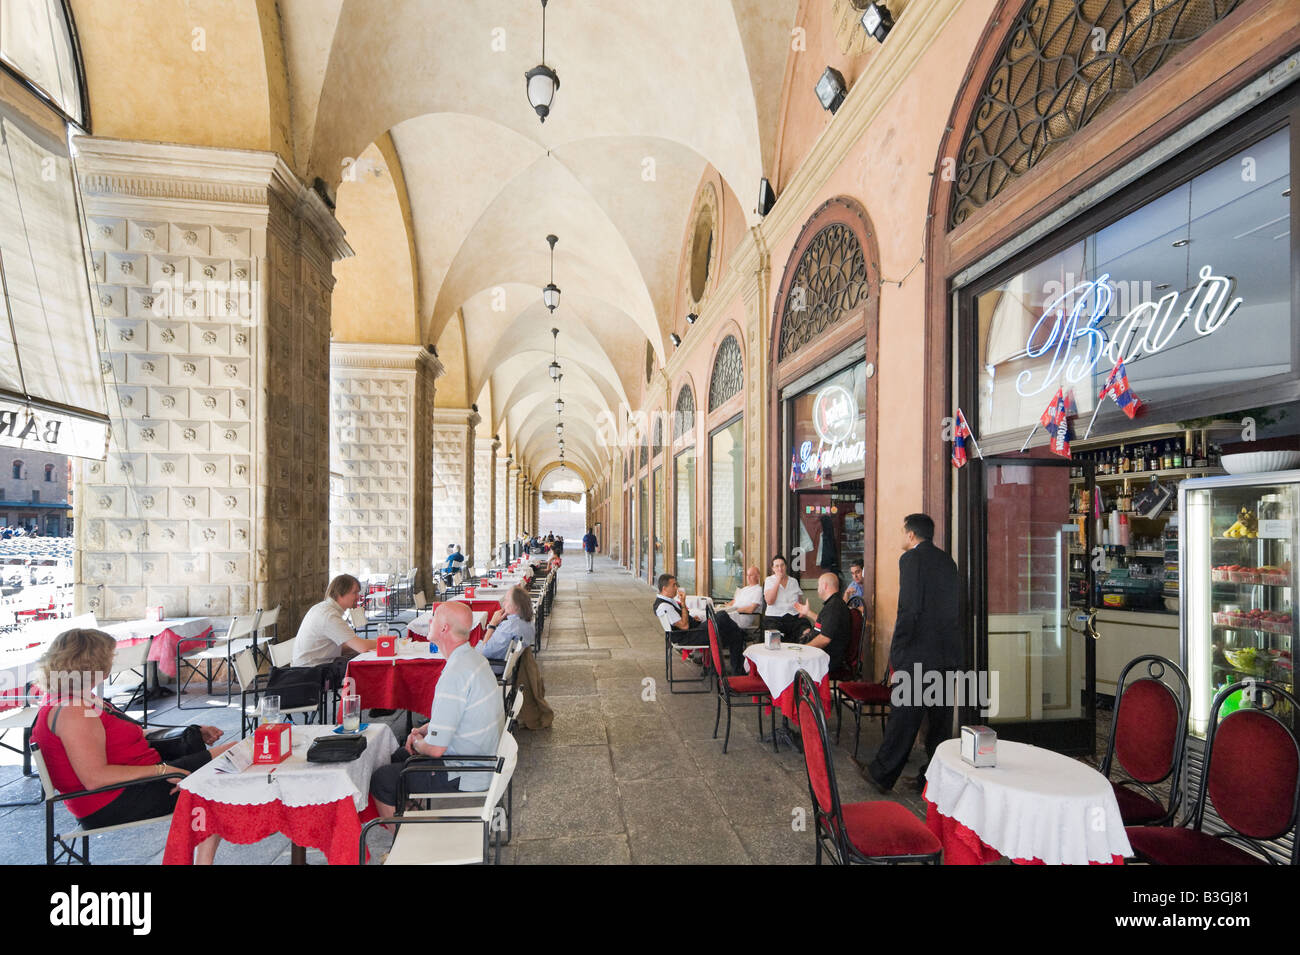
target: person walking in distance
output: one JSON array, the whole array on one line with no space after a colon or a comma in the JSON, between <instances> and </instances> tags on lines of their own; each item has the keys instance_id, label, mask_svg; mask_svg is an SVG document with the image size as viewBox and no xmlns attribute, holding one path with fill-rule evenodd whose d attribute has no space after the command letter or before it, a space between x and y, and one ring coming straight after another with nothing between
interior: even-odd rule
<instances>
[{"instance_id":1,"label":"person walking in distance","mask_svg":"<svg viewBox=\"0 0 1300 955\"><path fill-rule=\"evenodd\" d=\"M862 773L882 793L893 788L906 764L923 719L929 721L925 741L927 760L939 744L951 736L953 701L945 698L940 705L923 706L921 695L924 673L940 672L945 690L952 685L947 673L960 668L962 652L959 610L959 583L956 565L948 554L933 544L934 520L924 514L910 514L903 520L903 553L899 561L899 593L896 622L888 660L893 671L907 677L896 690L909 690L893 703L880 748ZM917 791L924 789L924 772L917 778Z\"/></svg>"},{"instance_id":2,"label":"person walking in distance","mask_svg":"<svg viewBox=\"0 0 1300 955\"><path fill-rule=\"evenodd\" d=\"M589 527L582 539L582 544L586 559L588 573L594 572L594 557L599 548L598 540L594 532L594 528Z\"/></svg>"}]
</instances>

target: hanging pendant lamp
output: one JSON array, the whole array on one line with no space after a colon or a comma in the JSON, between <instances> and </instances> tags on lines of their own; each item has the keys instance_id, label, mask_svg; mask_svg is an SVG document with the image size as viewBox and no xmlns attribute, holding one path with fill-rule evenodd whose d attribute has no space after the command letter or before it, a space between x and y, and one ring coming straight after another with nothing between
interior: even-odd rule
<instances>
[{"instance_id":1,"label":"hanging pendant lamp","mask_svg":"<svg viewBox=\"0 0 1300 955\"><path fill-rule=\"evenodd\" d=\"M545 65L545 20L547 0L541 0L542 10L542 63L525 73L528 100L543 124L549 114L555 94L560 85L558 74Z\"/></svg>"}]
</instances>

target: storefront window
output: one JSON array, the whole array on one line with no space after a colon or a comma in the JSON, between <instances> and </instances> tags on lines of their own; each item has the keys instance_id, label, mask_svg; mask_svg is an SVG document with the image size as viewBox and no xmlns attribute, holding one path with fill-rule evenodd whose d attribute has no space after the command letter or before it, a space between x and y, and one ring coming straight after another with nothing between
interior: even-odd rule
<instances>
[{"instance_id":1,"label":"storefront window","mask_svg":"<svg viewBox=\"0 0 1300 955\"><path fill-rule=\"evenodd\" d=\"M1112 223L974 297L978 327L979 433L987 445L992 435L1030 430L1058 388L1071 392L1080 417L1087 420L1116 360L1123 358L1131 388L1147 405L1176 408L1293 377L1294 330L1291 322L1290 131L1284 127ZM1128 425L1113 401L1100 409L1094 435Z\"/></svg>"},{"instance_id":2,"label":"storefront window","mask_svg":"<svg viewBox=\"0 0 1300 955\"><path fill-rule=\"evenodd\" d=\"M695 495L696 461L694 448L680 452L676 457L674 479L676 511L676 572L680 586L690 593L694 593L696 588L695 554L696 538Z\"/></svg>"},{"instance_id":3,"label":"storefront window","mask_svg":"<svg viewBox=\"0 0 1300 955\"><path fill-rule=\"evenodd\" d=\"M864 481L866 462L866 365L862 362L815 385L789 402L790 467L789 486L793 492L791 531L788 538L792 574L798 577L815 608L817 579L825 571L839 575L842 581L848 578L851 560L864 557Z\"/></svg>"},{"instance_id":4,"label":"storefront window","mask_svg":"<svg viewBox=\"0 0 1300 955\"><path fill-rule=\"evenodd\" d=\"M738 418L710 436L710 532L711 594L716 598L730 598L744 580L744 555L742 549L744 526L744 418Z\"/></svg>"}]
</instances>

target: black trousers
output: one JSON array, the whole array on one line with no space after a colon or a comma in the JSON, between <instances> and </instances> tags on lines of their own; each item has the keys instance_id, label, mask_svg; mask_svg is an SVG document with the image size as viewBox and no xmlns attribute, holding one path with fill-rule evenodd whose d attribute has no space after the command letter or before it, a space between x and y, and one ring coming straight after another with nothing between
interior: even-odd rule
<instances>
[{"instance_id":1,"label":"black trousers","mask_svg":"<svg viewBox=\"0 0 1300 955\"><path fill-rule=\"evenodd\" d=\"M399 797L399 788L401 772L411 755L403 746L391 755L390 763L377 768L371 776L370 793L377 801L396 807ZM407 779L408 791L421 792L460 792L459 779L450 780L446 771L430 771L426 772L412 773Z\"/></svg>"},{"instance_id":2,"label":"black trousers","mask_svg":"<svg viewBox=\"0 0 1300 955\"><path fill-rule=\"evenodd\" d=\"M745 633L735 622L728 613L723 612L715 615L720 642L721 646L726 648L730 657L733 675L744 675L744 663Z\"/></svg>"},{"instance_id":3,"label":"black trousers","mask_svg":"<svg viewBox=\"0 0 1300 955\"><path fill-rule=\"evenodd\" d=\"M124 790L105 806L80 820L85 828L99 828L163 816L171 812L175 807L179 793L172 791L180 780L172 778ZM168 761L167 765L192 772L211 760L209 750L205 748L197 752Z\"/></svg>"},{"instance_id":4,"label":"black trousers","mask_svg":"<svg viewBox=\"0 0 1300 955\"><path fill-rule=\"evenodd\" d=\"M888 789L896 783L906 764L923 721L927 725L924 742L928 764L939 744L950 738L953 715L952 705L934 706L892 706L886 721L883 742L866 771L877 781Z\"/></svg>"},{"instance_id":5,"label":"black trousers","mask_svg":"<svg viewBox=\"0 0 1300 955\"><path fill-rule=\"evenodd\" d=\"M804 642L806 632L810 630L811 626L805 618L793 613L777 617L765 615L762 619L762 626L764 630L779 630L782 634L782 642L800 643Z\"/></svg>"}]
</instances>

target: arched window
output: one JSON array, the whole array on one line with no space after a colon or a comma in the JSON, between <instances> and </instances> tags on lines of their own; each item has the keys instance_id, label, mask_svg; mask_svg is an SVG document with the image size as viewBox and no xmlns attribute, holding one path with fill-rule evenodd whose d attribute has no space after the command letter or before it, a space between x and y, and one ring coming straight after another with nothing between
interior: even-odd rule
<instances>
[{"instance_id":1,"label":"arched window","mask_svg":"<svg viewBox=\"0 0 1300 955\"><path fill-rule=\"evenodd\" d=\"M714 411L741 390L743 386L743 361L740 347L734 335L728 335L720 344L714 359L709 388L709 412Z\"/></svg>"},{"instance_id":2,"label":"arched window","mask_svg":"<svg viewBox=\"0 0 1300 955\"><path fill-rule=\"evenodd\" d=\"M833 222L816 234L802 254L792 277L782 312L778 348L778 361L784 361L805 345L813 341L866 301L869 290L866 262L861 245L852 228L841 222Z\"/></svg>"},{"instance_id":3,"label":"arched window","mask_svg":"<svg viewBox=\"0 0 1300 955\"><path fill-rule=\"evenodd\" d=\"M14 479L23 479L23 462L20 460L14 460L12 467L12 475Z\"/></svg>"},{"instance_id":4,"label":"arched window","mask_svg":"<svg viewBox=\"0 0 1300 955\"><path fill-rule=\"evenodd\" d=\"M53 464L46 464L44 467L44 480L51 483L54 479L54 468Z\"/></svg>"},{"instance_id":5,"label":"arched window","mask_svg":"<svg viewBox=\"0 0 1300 955\"><path fill-rule=\"evenodd\" d=\"M1028 0L1012 29L1007 44L986 82L961 147L954 183L949 228L957 226L1099 115L1128 90L1140 84L1189 43L1205 33L1240 5L1241 0L1126 0L1086 4L1071 0Z\"/></svg>"},{"instance_id":6,"label":"arched window","mask_svg":"<svg viewBox=\"0 0 1300 955\"><path fill-rule=\"evenodd\" d=\"M673 424L673 437L674 441L693 432L695 423L695 403L692 389L686 383L679 391L676 403Z\"/></svg>"}]
</instances>

